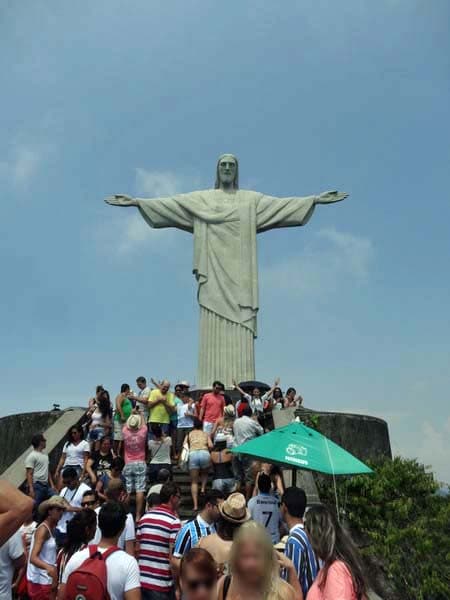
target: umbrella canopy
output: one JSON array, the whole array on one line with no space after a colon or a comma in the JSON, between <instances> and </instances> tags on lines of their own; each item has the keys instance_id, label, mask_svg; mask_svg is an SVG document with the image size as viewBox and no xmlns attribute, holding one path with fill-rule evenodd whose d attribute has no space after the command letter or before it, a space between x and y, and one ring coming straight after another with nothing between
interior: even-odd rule
<instances>
[{"instance_id":1,"label":"umbrella canopy","mask_svg":"<svg viewBox=\"0 0 450 600\"><path fill-rule=\"evenodd\" d=\"M286 426L274 430L261 436L248 441L231 450L235 453L248 455L267 462L293 468L306 469L332 475L346 475L374 472L370 468L358 459L322 434L300 422L294 422Z\"/></svg>"},{"instance_id":2,"label":"umbrella canopy","mask_svg":"<svg viewBox=\"0 0 450 600\"><path fill-rule=\"evenodd\" d=\"M251 380L253 381L248 381L240 382L239 385L244 391L251 394L253 392L254 388L259 388L261 392L262 393L266 392L270 390L270 386L268 384L261 382Z\"/></svg>"}]
</instances>

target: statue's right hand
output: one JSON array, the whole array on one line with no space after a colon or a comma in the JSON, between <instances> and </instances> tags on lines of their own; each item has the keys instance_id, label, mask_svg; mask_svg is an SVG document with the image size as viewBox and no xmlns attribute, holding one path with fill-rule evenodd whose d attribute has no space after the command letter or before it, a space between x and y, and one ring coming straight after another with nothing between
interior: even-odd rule
<instances>
[{"instance_id":1,"label":"statue's right hand","mask_svg":"<svg viewBox=\"0 0 450 600\"><path fill-rule=\"evenodd\" d=\"M137 206L137 201L128 195L116 194L105 198L105 202L111 205L120 206Z\"/></svg>"}]
</instances>

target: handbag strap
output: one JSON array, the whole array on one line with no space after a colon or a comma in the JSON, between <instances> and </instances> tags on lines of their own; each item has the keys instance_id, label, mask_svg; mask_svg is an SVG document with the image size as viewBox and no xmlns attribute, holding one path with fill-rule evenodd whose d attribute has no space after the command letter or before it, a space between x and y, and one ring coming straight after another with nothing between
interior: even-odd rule
<instances>
[{"instance_id":1,"label":"handbag strap","mask_svg":"<svg viewBox=\"0 0 450 600\"><path fill-rule=\"evenodd\" d=\"M151 461L152 462L159 452L164 442L164 441L163 439L160 443L158 448L154 455L152 456Z\"/></svg>"}]
</instances>

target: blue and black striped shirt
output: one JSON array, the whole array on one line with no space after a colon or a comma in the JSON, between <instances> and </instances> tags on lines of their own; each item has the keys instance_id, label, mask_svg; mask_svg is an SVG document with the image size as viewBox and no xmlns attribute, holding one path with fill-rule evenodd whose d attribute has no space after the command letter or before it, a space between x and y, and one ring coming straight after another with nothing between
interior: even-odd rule
<instances>
[{"instance_id":1,"label":"blue and black striped shirt","mask_svg":"<svg viewBox=\"0 0 450 600\"><path fill-rule=\"evenodd\" d=\"M318 562L307 535L302 524L297 524L290 530L285 549L285 555L292 560L296 570L303 593L305 598L307 593L318 573L319 569Z\"/></svg>"},{"instance_id":2,"label":"blue and black striped shirt","mask_svg":"<svg viewBox=\"0 0 450 600\"><path fill-rule=\"evenodd\" d=\"M174 550L174 556L178 558L182 557L185 554L192 548L196 546L202 537L215 533L215 529L214 525L207 523L199 514L197 517L187 522L181 529L176 540Z\"/></svg>"}]
</instances>

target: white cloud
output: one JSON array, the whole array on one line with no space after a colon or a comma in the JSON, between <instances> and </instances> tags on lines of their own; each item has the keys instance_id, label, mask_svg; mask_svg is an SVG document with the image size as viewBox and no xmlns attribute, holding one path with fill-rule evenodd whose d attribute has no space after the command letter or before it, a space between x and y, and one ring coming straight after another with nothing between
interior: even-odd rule
<instances>
[{"instance_id":1,"label":"white cloud","mask_svg":"<svg viewBox=\"0 0 450 600\"><path fill-rule=\"evenodd\" d=\"M276 289L278 294L281 290L294 294L298 297L315 296L335 291L343 281L357 283L363 283L367 281L374 252L373 245L370 239L334 229L321 229L314 237L312 243L303 250L299 255L289 258L265 268L261 269L261 279L264 286L268 289Z\"/></svg>"},{"instance_id":2,"label":"white cloud","mask_svg":"<svg viewBox=\"0 0 450 600\"><path fill-rule=\"evenodd\" d=\"M164 172L154 171L149 171L142 168L136 168L136 187L138 196L151 197L163 197L193 190L193 182L173 172L168 171ZM188 187L190 183L190 190Z\"/></svg>"},{"instance_id":3,"label":"white cloud","mask_svg":"<svg viewBox=\"0 0 450 600\"><path fill-rule=\"evenodd\" d=\"M17 144L12 147L7 160L0 162L0 178L16 187L25 187L37 173L42 164L47 153L47 149L39 148L35 146L21 143Z\"/></svg>"},{"instance_id":4,"label":"white cloud","mask_svg":"<svg viewBox=\"0 0 450 600\"><path fill-rule=\"evenodd\" d=\"M331 243L333 255L333 261L336 266L360 280L366 280L369 272L369 265L372 258L373 248L371 240L360 236L356 236L352 234L340 232L335 229L323 229L318 232L319 236Z\"/></svg>"},{"instance_id":5,"label":"white cloud","mask_svg":"<svg viewBox=\"0 0 450 600\"><path fill-rule=\"evenodd\" d=\"M155 253L167 253L169 248L172 252L179 239L180 232L173 229L151 229L135 209L110 209L116 211L108 223L101 225L100 238L108 248L114 247L118 256L129 255L143 247ZM143 168L136 168L136 179L135 183L136 195L143 198L152 198L169 196L199 188L200 184L199 179L180 175L170 171L150 171Z\"/></svg>"},{"instance_id":6,"label":"white cloud","mask_svg":"<svg viewBox=\"0 0 450 600\"><path fill-rule=\"evenodd\" d=\"M450 453L450 415L445 422L439 427L427 420L422 424L422 436L417 442L417 448L416 452L412 451L411 455L417 456L425 465L431 465L432 469L436 472L438 479L443 479L446 483L450 483L450 470L448 460Z\"/></svg>"}]
</instances>

